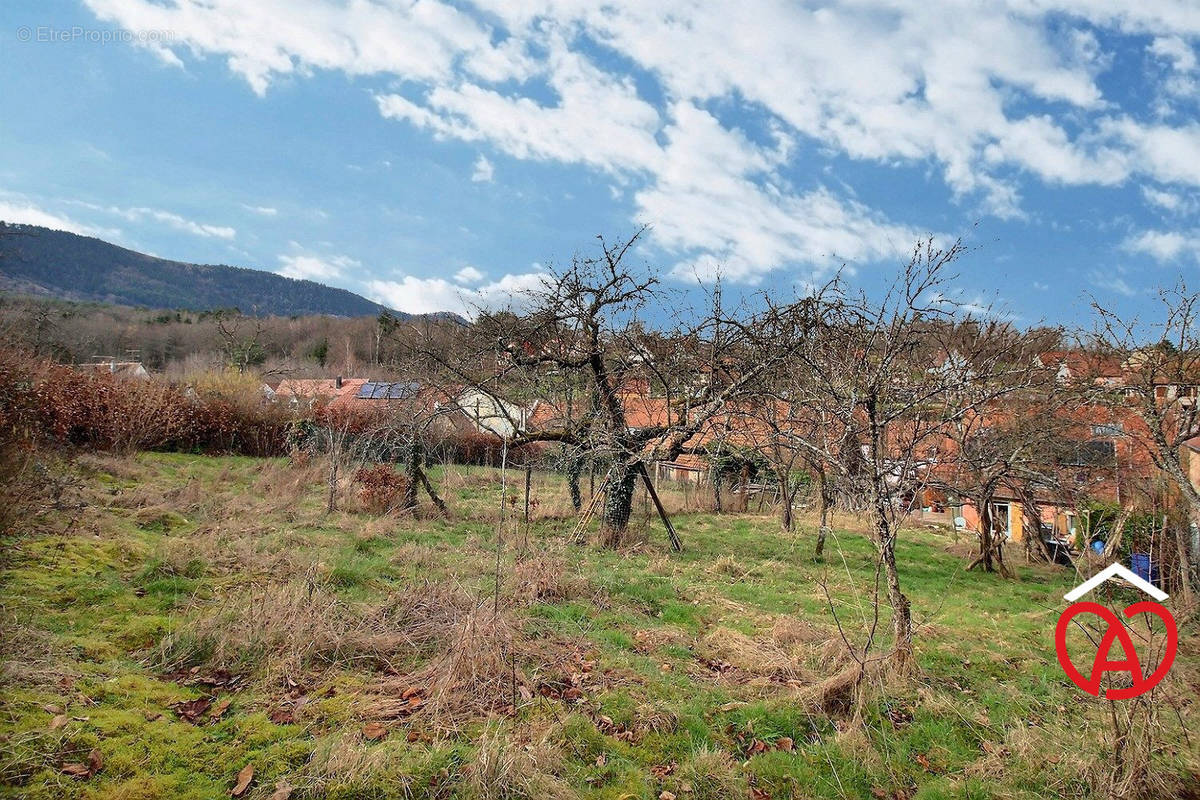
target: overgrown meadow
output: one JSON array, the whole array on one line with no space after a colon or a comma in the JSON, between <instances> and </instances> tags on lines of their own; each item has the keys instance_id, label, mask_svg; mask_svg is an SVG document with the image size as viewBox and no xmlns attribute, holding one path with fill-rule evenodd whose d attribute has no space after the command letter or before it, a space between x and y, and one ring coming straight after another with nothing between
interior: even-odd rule
<instances>
[{"instance_id":1,"label":"overgrown meadow","mask_svg":"<svg viewBox=\"0 0 1200 800\"><path fill-rule=\"evenodd\" d=\"M814 562L809 521L788 537L767 514L697 514L694 490L665 491L686 549L675 555L642 499L634 515L642 540L615 553L572 539L574 520L559 476L534 473L529 522L524 521L522 472L507 473L503 522L498 469L453 467L432 473L454 517L371 514L349 494L341 512L325 513L321 462L147 453L130 457L85 455L72 467L78 504L5 539L2 585L3 639L0 775L4 796L28 798L656 798L1025 797L1105 795L1113 748L1109 703L1087 697L1067 681L1054 658L1053 628L1075 574L1047 565L1019 567L1017 580L961 570L971 544L942 529L906 530L898 553L918 624L916 666L907 675L888 674L885 640L874 644L863 679L855 683L848 645L861 648L876 627L871 599L877 575L874 548L851 516L840 517L825 561ZM1194 626L1184 625L1177 665L1161 691L1159 725L1149 752L1158 796L1195 796L1200 777L1198 643Z\"/></svg>"}]
</instances>

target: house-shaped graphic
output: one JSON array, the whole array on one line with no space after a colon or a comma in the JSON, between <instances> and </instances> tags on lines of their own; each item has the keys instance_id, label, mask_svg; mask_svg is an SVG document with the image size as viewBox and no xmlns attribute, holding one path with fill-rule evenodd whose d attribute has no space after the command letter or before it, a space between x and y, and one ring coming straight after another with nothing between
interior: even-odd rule
<instances>
[{"instance_id":1,"label":"house-shaped graphic","mask_svg":"<svg viewBox=\"0 0 1200 800\"><path fill-rule=\"evenodd\" d=\"M1167 593L1162 591L1127 568L1119 563L1114 563L1064 595L1064 599L1070 602L1075 602L1108 580L1115 578L1120 578L1149 595L1157 601L1161 602L1169 597Z\"/></svg>"}]
</instances>

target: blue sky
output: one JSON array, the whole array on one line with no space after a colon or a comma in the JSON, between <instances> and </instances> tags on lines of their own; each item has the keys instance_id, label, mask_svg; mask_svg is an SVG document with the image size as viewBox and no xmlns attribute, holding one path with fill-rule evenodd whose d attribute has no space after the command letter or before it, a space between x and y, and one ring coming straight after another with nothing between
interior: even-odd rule
<instances>
[{"instance_id":1,"label":"blue sky","mask_svg":"<svg viewBox=\"0 0 1200 800\"><path fill-rule=\"evenodd\" d=\"M1153 0L1122 4L1101 0L746 2L733 5L671 0L600 4L560 1L200 0L11 0L0 6L0 56L6 111L0 118L0 219L72 229L167 258L255 267L342 286L405 311L463 310L474 304L497 304L603 234L612 239L652 225L637 256L683 288L720 274L734 291L791 291L846 266L853 281L872 288L900 262L918 235L966 236L975 249L961 265L951 293L968 306L995 304L1022 322L1082 322L1089 295L1130 310L1149 308L1155 289L1196 276L1200 252L1200 3Z\"/></svg>"}]
</instances>

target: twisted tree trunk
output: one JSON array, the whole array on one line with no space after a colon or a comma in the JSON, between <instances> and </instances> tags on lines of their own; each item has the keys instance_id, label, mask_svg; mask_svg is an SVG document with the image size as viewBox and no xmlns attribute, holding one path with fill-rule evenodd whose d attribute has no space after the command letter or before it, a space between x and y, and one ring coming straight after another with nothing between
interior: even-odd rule
<instances>
[{"instance_id":1,"label":"twisted tree trunk","mask_svg":"<svg viewBox=\"0 0 1200 800\"><path fill-rule=\"evenodd\" d=\"M614 466L608 485L604 503L602 541L608 547L619 547L624 542L624 538L632 512L634 492L639 474L636 463L626 462Z\"/></svg>"},{"instance_id":2,"label":"twisted tree trunk","mask_svg":"<svg viewBox=\"0 0 1200 800\"><path fill-rule=\"evenodd\" d=\"M582 471L582 458L576 454L568 458L567 465L567 471L568 487L574 512L579 513L582 509L582 496L580 484L580 480Z\"/></svg>"},{"instance_id":3,"label":"twisted tree trunk","mask_svg":"<svg viewBox=\"0 0 1200 800\"><path fill-rule=\"evenodd\" d=\"M827 536L830 531L829 517L833 502L833 492L829 481L824 471L820 469L817 473L818 488L819 520L818 534L815 551L815 558L822 559Z\"/></svg>"},{"instance_id":4,"label":"twisted tree trunk","mask_svg":"<svg viewBox=\"0 0 1200 800\"><path fill-rule=\"evenodd\" d=\"M780 500L781 504L780 515L780 521L782 532L789 533L794 530L793 502L790 481L790 472L785 470L777 475L780 487Z\"/></svg>"},{"instance_id":5,"label":"twisted tree trunk","mask_svg":"<svg viewBox=\"0 0 1200 800\"><path fill-rule=\"evenodd\" d=\"M895 544L896 532L881 504L876 504L876 524L875 528L876 544L884 567L889 601L893 611L893 630L896 662L902 665L906 664L911 660L913 649L913 638L910 602L901 589L895 555Z\"/></svg>"}]
</instances>

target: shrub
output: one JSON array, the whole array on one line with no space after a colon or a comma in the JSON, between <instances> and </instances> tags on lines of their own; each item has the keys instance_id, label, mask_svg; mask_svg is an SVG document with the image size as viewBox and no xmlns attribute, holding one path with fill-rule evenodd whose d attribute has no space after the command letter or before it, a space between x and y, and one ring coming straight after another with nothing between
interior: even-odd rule
<instances>
[{"instance_id":1,"label":"shrub","mask_svg":"<svg viewBox=\"0 0 1200 800\"><path fill-rule=\"evenodd\" d=\"M191 387L185 388L160 379L140 380L123 379L104 371L82 370L50 363L15 350L0 350L0 435L3 448L63 446L123 452L152 449L265 456L285 455L292 418L284 408L265 402L253 381L230 382L219 374L204 375Z\"/></svg>"},{"instance_id":2,"label":"shrub","mask_svg":"<svg viewBox=\"0 0 1200 800\"><path fill-rule=\"evenodd\" d=\"M354 475L354 481L360 485L359 499L365 510L374 513L386 513L403 505L408 488L408 482L404 476L396 472L388 464L378 464L373 466L360 468Z\"/></svg>"}]
</instances>

